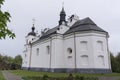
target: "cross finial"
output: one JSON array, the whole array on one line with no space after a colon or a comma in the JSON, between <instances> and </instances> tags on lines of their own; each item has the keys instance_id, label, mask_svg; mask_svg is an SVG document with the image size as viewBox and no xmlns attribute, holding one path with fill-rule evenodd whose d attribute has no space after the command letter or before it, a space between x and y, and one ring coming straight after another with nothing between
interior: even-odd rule
<instances>
[{"instance_id":1,"label":"cross finial","mask_svg":"<svg viewBox=\"0 0 120 80\"><path fill-rule=\"evenodd\" d=\"M33 20L33 24L35 24L35 20L36 21L33 17L32 22Z\"/></svg>"},{"instance_id":2,"label":"cross finial","mask_svg":"<svg viewBox=\"0 0 120 80\"><path fill-rule=\"evenodd\" d=\"M62 2L62 8L64 8L64 2Z\"/></svg>"}]
</instances>

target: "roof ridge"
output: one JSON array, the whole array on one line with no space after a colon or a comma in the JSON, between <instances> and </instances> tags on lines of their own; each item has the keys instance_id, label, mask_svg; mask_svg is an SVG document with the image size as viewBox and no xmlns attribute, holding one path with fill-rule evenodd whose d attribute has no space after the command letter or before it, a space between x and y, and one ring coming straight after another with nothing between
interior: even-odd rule
<instances>
[{"instance_id":1,"label":"roof ridge","mask_svg":"<svg viewBox=\"0 0 120 80\"><path fill-rule=\"evenodd\" d=\"M80 20L79 20L73 24L71 28L69 29L72 29L78 26L85 25L97 25L88 17L85 18ZM73 26L74 26L74 27L73 28Z\"/></svg>"},{"instance_id":2,"label":"roof ridge","mask_svg":"<svg viewBox=\"0 0 120 80\"><path fill-rule=\"evenodd\" d=\"M81 20L79 20L73 24L69 30L64 34L66 34L79 31L87 31L91 30L103 32L107 32L106 31L99 27L88 17L86 18L85 18Z\"/></svg>"}]
</instances>

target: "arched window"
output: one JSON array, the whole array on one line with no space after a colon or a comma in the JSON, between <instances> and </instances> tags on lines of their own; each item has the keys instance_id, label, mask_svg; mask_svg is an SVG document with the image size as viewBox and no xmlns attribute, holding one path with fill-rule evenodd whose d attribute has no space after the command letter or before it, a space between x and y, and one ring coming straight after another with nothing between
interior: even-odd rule
<instances>
[{"instance_id":1,"label":"arched window","mask_svg":"<svg viewBox=\"0 0 120 80\"><path fill-rule=\"evenodd\" d=\"M46 47L47 54L50 54L50 46L49 45L47 46Z\"/></svg>"},{"instance_id":2,"label":"arched window","mask_svg":"<svg viewBox=\"0 0 120 80\"><path fill-rule=\"evenodd\" d=\"M68 48L67 51L70 55L72 52L72 48Z\"/></svg>"},{"instance_id":3,"label":"arched window","mask_svg":"<svg viewBox=\"0 0 120 80\"><path fill-rule=\"evenodd\" d=\"M83 66L84 64L84 66L89 64L88 60L89 62L88 57L88 55L82 55L81 58L81 62Z\"/></svg>"},{"instance_id":4,"label":"arched window","mask_svg":"<svg viewBox=\"0 0 120 80\"><path fill-rule=\"evenodd\" d=\"M27 54L25 54L25 59L27 56Z\"/></svg>"},{"instance_id":5,"label":"arched window","mask_svg":"<svg viewBox=\"0 0 120 80\"><path fill-rule=\"evenodd\" d=\"M38 57L39 53L39 48L37 48L36 50L36 54Z\"/></svg>"},{"instance_id":6,"label":"arched window","mask_svg":"<svg viewBox=\"0 0 120 80\"><path fill-rule=\"evenodd\" d=\"M103 42L101 41L97 41L97 47L98 51L103 51Z\"/></svg>"},{"instance_id":7,"label":"arched window","mask_svg":"<svg viewBox=\"0 0 120 80\"><path fill-rule=\"evenodd\" d=\"M81 44L81 49L82 51L86 51L87 49L87 41L82 41L80 42Z\"/></svg>"},{"instance_id":8,"label":"arched window","mask_svg":"<svg viewBox=\"0 0 120 80\"><path fill-rule=\"evenodd\" d=\"M104 56L100 55L98 57L98 64L100 65L104 65Z\"/></svg>"},{"instance_id":9,"label":"arched window","mask_svg":"<svg viewBox=\"0 0 120 80\"><path fill-rule=\"evenodd\" d=\"M68 58L68 63L71 64L73 60L73 56L71 55L72 53L72 48L67 48Z\"/></svg>"}]
</instances>

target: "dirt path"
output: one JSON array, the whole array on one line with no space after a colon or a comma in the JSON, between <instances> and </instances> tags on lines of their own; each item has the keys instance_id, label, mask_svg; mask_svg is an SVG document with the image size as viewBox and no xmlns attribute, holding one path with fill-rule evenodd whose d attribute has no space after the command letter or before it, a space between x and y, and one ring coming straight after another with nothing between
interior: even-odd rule
<instances>
[{"instance_id":1,"label":"dirt path","mask_svg":"<svg viewBox=\"0 0 120 80\"><path fill-rule=\"evenodd\" d=\"M23 80L21 77L11 73L5 70L6 71L2 71L3 74L6 80Z\"/></svg>"}]
</instances>

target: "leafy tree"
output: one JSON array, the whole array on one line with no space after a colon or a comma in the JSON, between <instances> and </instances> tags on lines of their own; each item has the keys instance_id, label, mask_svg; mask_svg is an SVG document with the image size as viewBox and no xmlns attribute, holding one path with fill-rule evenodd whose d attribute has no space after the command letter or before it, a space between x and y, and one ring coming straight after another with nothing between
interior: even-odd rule
<instances>
[{"instance_id":1,"label":"leafy tree","mask_svg":"<svg viewBox=\"0 0 120 80\"><path fill-rule=\"evenodd\" d=\"M15 55L14 62L15 64L22 65L22 59L21 55L17 55L16 57Z\"/></svg>"},{"instance_id":2,"label":"leafy tree","mask_svg":"<svg viewBox=\"0 0 120 80\"><path fill-rule=\"evenodd\" d=\"M120 62L120 53L119 51L116 57L117 61Z\"/></svg>"},{"instance_id":3,"label":"leafy tree","mask_svg":"<svg viewBox=\"0 0 120 80\"><path fill-rule=\"evenodd\" d=\"M115 58L112 53L110 53L111 63L111 67L113 72L116 72L116 63Z\"/></svg>"},{"instance_id":4,"label":"leafy tree","mask_svg":"<svg viewBox=\"0 0 120 80\"><path fill-rule=\"evenodd\" d=\"M16 57L15 55L14 61L11 65L11 69L16 70L17 69L21 69L22 62L22 58L21 55L17 55Z\"/></svg>"},{"instance_id":5,"label":"leafy tree","mask_svg":"<svg viewBox=\"0 0 120 80\"><path fill-rule=\"evenodd\" d=\"M117 69L116 67L116 72L119 72L120 74L120 51L116 57L116 63Z\"/></svg>"},{"instance_id":6,"label":"leafy tree","mask_svg":"<svg viewBox=\"0 0 120 80\"><path fill-rule=\"evenodd\" d=\"M8 69L9 68L9 64L8 66L9 63L8 60L8 56L4 56L0 54L0 69Z\"/></svg>"},{"instance_id":7,"label":"leafy tree","mask_svg":"<svg viewBox=\"0 0 120 80\"><path fill-rule=\"evenodd\" d=\"M15 33L13 33L9 28L8 30L7 23L8 22L10 22L10 17L11 17L9 13L10 12L3 12L1 9L2 4L3 5L4 0L0 0L0 39L5 39L7 35L8 37L13 39L15 37Z\"/></svg>"},{"instance_id":8,"label":"leafy tree","mask_svg":"<svg viewBox=\"0 0 120 80\"><path fill-rule=\"evenodd\" d=\"M111 59L111 63L112 71L115 72L120 73L120 51L117 56L113 56L112 52L110 55Z\"/></svg>"},{"instance_id":9,"label":"leafy tree","mask_svg":"<svg viewBox=\"0 0 120 80\"><path fill-rule=\"evenodd\" d=\"M3 69L21 69L22 61L22 57L19 55L15 56L15 58L11 57L6 55L4 56L0 54L0 70Z\"/></svg>"},{"instance_id":10,"label":"leafy tree","mask_svg":"<svg viewBox=\"0 0 120 80\"><path fill-rule=\"evenodd\" d=\"M14 58L10 56L9 55L7 59L9 64L15 63L14 62Z\"/></svg>"}]
</instances>

